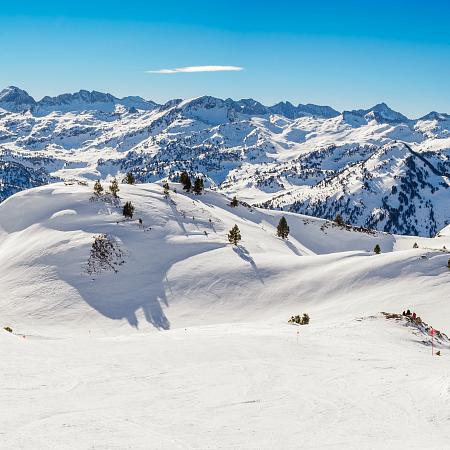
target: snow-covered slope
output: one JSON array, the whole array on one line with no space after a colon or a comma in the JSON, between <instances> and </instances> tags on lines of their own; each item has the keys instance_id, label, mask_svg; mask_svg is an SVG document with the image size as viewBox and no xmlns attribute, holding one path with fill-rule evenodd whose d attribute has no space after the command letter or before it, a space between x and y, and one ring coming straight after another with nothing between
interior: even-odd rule
<instances>
[{"instance_id":1,"label":"snow-covered slope","mask_svg":"<svg viewBox=\"0 0 450 450\"><path fill-rule=\"evenodd\" d=\"M213 188L228 195L235 195L251 204L274 207L332 218L338 211L349 224L371 226L383 231L431 236L449 223L448 209L450 161L450 120L447 114L433 112L417 120L410 119L381 103L371 108L339 113L330 107L307 104L294 105L285 101L269 107L252 99L224 100L208 96L185 100L172 100L161 106L138 97L117 98L109 94L85 91L35 100L19 88L9 87L0 93L0 161L13 161L19 179L23 179L24 168L30 171L29 160L33 157L33 165L42 169L39 176L43 183L59 179L102 179L132 171L140 182L154 182L167 177L175 181L182 170L205 177ZM5 198L18 190L11 175L0 183L0 199ZM19 182L17 186L33 185L35 174L31 173L25 182ZM376 171L371 181L369 167Z\"/></svg>"},{"instance_id":2,"label":"snow-covered slope","mask_svg":"<svg viewBox=\"0 0 450 450\"><path fill-rule=\"evenodd\" d=\"M6 414L0 414L0 447L25 449L152 448L282 449L311 448L362 449L445 449L449 440L450 364L449 341L444 338L434 340L441 356L432 358L426 331L405 320L387 320L379 311L397 312L410 308L442 332L450 331L450 272L447 266L450 233L447 226L436 238L419 238L341 227L322 219L243 206L232 208L224 195L209 191L199 196L183 193L175 183L167 199L160 184L120 185L120 204L108 196L91 200L93 184L56 183L16 193L0 204L0 321L15 333L0 330L0 403L8 406ZM106 270L98 253L90 259L94 236L106 234L113 249L108 260L112 270ZM275 227L283 213L292 231L287 242L275 236ZM227 243L226 233L236 223L243 237L238 248ZM312 321L307 327L287 324L289 316L308 312ZM130 200L135 207L134 220L123 220L120 206ZM376 244L381 245L381 255L371 252Z\"/></svg>"},{"instance_id":3,"label":"snow-covered slope","mask_svg":"<svg viewBox=\"0 0 450 450\"><path fill-rule=\"evenodd\" d=\"M449 275L446 265L449 254L438 250L450 245L448 235L426 240L417 250L412 248L417 239L342 227L321 219L286 213L291 232L288 242L275 237L275 228L282 213L240 206L232 208L224 196L211 192L198 196L173 192L165 199L161 187L155 184L121 185L122 203L129 200L135 207L135 220L122 220L121 207L106 201L92 201L92 186L59 183L18 193L0 204L0 291L7 294L0 303L0 314L4 320L31 332L53 324L63 334L74 326L116 332L117 327L146 329L179 327L233 321L287 317L298 308L306 308L316 314L334 314L336 310L344 308L350 316L387 310L400 310L405 304L424 309L439 324L448 325L442 311L448 311ZM117 270L102 270L95 260L90 262L100 271L89 272L88 264L94 236L106 234L117 246L120 256L112 258ZM241 246L235 248L227 243L227 233L235 223L239 226L242 236ZM377 256L372 253L376 244L380 245L383 253ZM406 251L394 252L399 244ZM419 258L424 254L428 255L426 261Z\"/></svg>"},{"instance_id":4,"label":"snow-covered slope","mask_svg":"<svg viewBox=\"0 0 450 450\"><path fill-rule=\"evenodd\" d=\"M440 172L419 154L413 151L407 144L396 143L383 145L367 159L349 166L334 176L325 179L308 189L297 188L268 201L263 206L286 208L289 204L289 210L332 219L338 214L345 216L350 223L359 223L366 227L405 234L434 236L439 230L438 225L448 223L450 207L449 182L448 175Z\"/></svg>"}]
</instances>

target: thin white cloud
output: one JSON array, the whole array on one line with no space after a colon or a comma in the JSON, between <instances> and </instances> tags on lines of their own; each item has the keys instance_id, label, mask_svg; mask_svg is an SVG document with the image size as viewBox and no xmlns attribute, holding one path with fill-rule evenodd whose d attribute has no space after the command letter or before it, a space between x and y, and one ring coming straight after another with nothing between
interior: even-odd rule
<instances>
[{"instance_id":1,"label":"thin white cloud","mask_svg":"<svg viewBox=\"0 0 450 450\"><path fill-rule=\"evenodd\" d=\"M166 69L154 70L146 71L146 73L162 74L187 73L210 72L229 71L239 71L243 70L243 67L235 66L212 65L208 66L193 66L185 67L170 69Z\"/></svg>"}]
</instances>

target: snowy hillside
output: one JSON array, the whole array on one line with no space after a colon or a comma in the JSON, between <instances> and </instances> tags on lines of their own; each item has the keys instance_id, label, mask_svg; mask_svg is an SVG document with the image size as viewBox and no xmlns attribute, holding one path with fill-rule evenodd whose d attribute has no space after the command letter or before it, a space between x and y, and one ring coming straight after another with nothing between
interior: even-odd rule
<instances>
[{"instance_id":1,"label":"snowy hillside","mask_svg":"<svg viewBox=\"0 0 450 450\"><path fill-rule=\"evenodd\" d=\"M313 310L346 304L349 316L401 308L403 300L398 298L399 291L413 305L421 306L432 298L437 313L429 312L437 322L446 325L442 315L448 305L442 289L448 289L447 254L440 251L444 246L450 249L450 242L446 233L433 239L408 238L338 226L332 222L286 213L291 237L285 241L275 236L275 230L282 213L251 208L241 205L233 209L225 197L213 192L201 195L171 193L168 199L157 184L121 185L122 204L129 199L135 207L134 220L124 220L121 208L108 200L92 198L92 186L59 183L22 192L11 197L0 205L0 258L2 291L9 293L0 306L3 319L32 330L41 326L62 326L61 334L73 327L105 329L131 326L142 329L181 327L196 324L222 322L224 313L229 321L242 320L250 316L255 319L277 318L281 320L300 304ZM106 235L116 244L120 254L118 265L108 271L100 266L92 274L88 269L91 247L97 235ZM241 229L242 241L239 247L229 246L226 235L235 223ZM348 298L347 286L352 284L352 298L362 298L355 302ZM375 244L381 245L382 254L373 256ZM388 272L392 278L387 284L383 276ZM425 263L420 258L424 253L428 255ZM412 249L414 242L419 243L419 249Z\"/></svg>"},{"instance_id":2,"label":"snowy hillside","mask_svg":"<svg viewBox=\"0 0 450 450\"><path fill-rule=\"evenodd\" d=\"M281 103L268 107L252 99L224 100L208 96L187 100L172 100L162 105L136 97L117 98L109 94L85 91L35 100L20 88L10 87L0 92L0 201L22 189L62 179L104 179L131 171L140 182L152 182L167 178L176 181L181 170L205 177L213 188L230 196L235 194L248 203L320 216L332 220L338 211L348 223L396 233L432 236L449 223L450 115L432 112L417 120L410 119L381 103L371 108L339 112L327 106Z\"/></svg>"},{"instance_id":3,"label":"snowy hillside","mask_svg":"<svg viewBox=\"0 0 450 450\"><path fill-rule=\"evenodd\" d=\"M395 143L382 146L367 159L351 165L334 176L323 180L308 190L297 188L265 202L264 206L285 208L289 204L289 210L323 217L334 218L338 214L345 216L350 223L360 223L366 227L404 234L433 236L439 231L438 224L445 224L449 221L450 201L448 177L438 170L420 155L415 153L407 144Z\"/></svg>"},{"instance_id":4,"label":"snowy hillside","mask_svg":"<svg viewBox=\"0 0 450 450\"><path fill-rule=\"evenodd\" d=\"M443 356L432 359L427 333L406 320L386 319L380 311L397 313L410 308L443 333L450 331L450 272L447 267L450 233L446 227L435 239L400 236L342 226L322 219L240 205L231 208L229 199L214 191L198 195L184 193L179 184L171 184L168 197L159 184L120 185L120 202L107 195L93 198L93 183L56 183L20 192L0 203L0 315L3 326L11 326L13 333L1 330L0 401L9 406L7 415L0 416L0 447L33 449L86 448L259 448L306 448L412 448L443 449L449 440L450 342L444 337L435 340ZM94 237L104 235L110 244L107 262L93 251ZM284 214L291 230L288 241L275 236L276 225ZM227 242L227 232L237 223L243 239L236 248ZM309 326L295 326L286 322L292 315L305 313L312 317ZM122 206L130 200L135 208L133 220L122 217ZM381 245L381 255L372 253L376 244Z\"/></svg>"}]
</instances>

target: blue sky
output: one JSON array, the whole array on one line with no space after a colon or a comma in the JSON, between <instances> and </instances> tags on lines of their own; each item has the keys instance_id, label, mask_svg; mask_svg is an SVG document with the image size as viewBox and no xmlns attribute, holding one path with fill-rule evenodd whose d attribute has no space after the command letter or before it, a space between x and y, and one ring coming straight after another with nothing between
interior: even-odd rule
<instances>
[{"instance_id":1,"label":"blue sky","mask_svg":"<svg viewBox=\"0 0 450 450\"><path fill-rule=\"evenodd\" d=\"M40 1L2 2L0 10L0 86L19 85L36 98L82 89L108 91L118 96L139 95L161 102L173 98L185 98L207 94L227 98L251 97L268 104L283 100L328 104L338 109L365 107L383 101L413 118L433 110L450 112L450 2L446 0L425 2L412 0L344 1L304 1L186 1L70 1ZM242 71L227 71L161 74L146 71L210 65L243 67Z\"/></svg>"}]
</instances>

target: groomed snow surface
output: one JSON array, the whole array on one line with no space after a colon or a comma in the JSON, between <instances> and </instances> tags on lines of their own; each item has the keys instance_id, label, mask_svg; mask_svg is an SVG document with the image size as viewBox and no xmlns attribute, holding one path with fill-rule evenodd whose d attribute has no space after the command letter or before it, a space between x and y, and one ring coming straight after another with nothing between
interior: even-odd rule
<instances>
[{"instance_id":1,"label":"groomed snow surface","mask_svg":"<svg viewBox=\"0 0 450 450\"><path fill-rule=\"evenodd\" d=\"M304 449L327 448L352 449L447 449L450 441L450 349L447 340L436 343L441 356L431 356L430 338L404 320L387 320L380 311L400 312L410 307L426 322L445 333L450 331L450 271L447 267L450 233L447 227L434 239L359 232L311 217L239 206L233 209L224 195L208 192L202 195L184 194L179 184L167 199L160 184L120 185L121 205L130 200L135 207L134 220L123 220L120 204L91 198L93 186L61 183L21 192L0 203L0 325L12 327L14 334L0 330L0 405L0 449ZM87 268L94 235L106 234L120 252L115 270L102 270L89 274ZM276 224L284 213L292 232L286 242L275 236ZM227 243L227 231L237 223L243 238L238 248ZM308 313L312 321L305 327L286 323L292 315ZM372 250L379 243L383 252L376 256Z\"/></svg>"}]
</instances>

